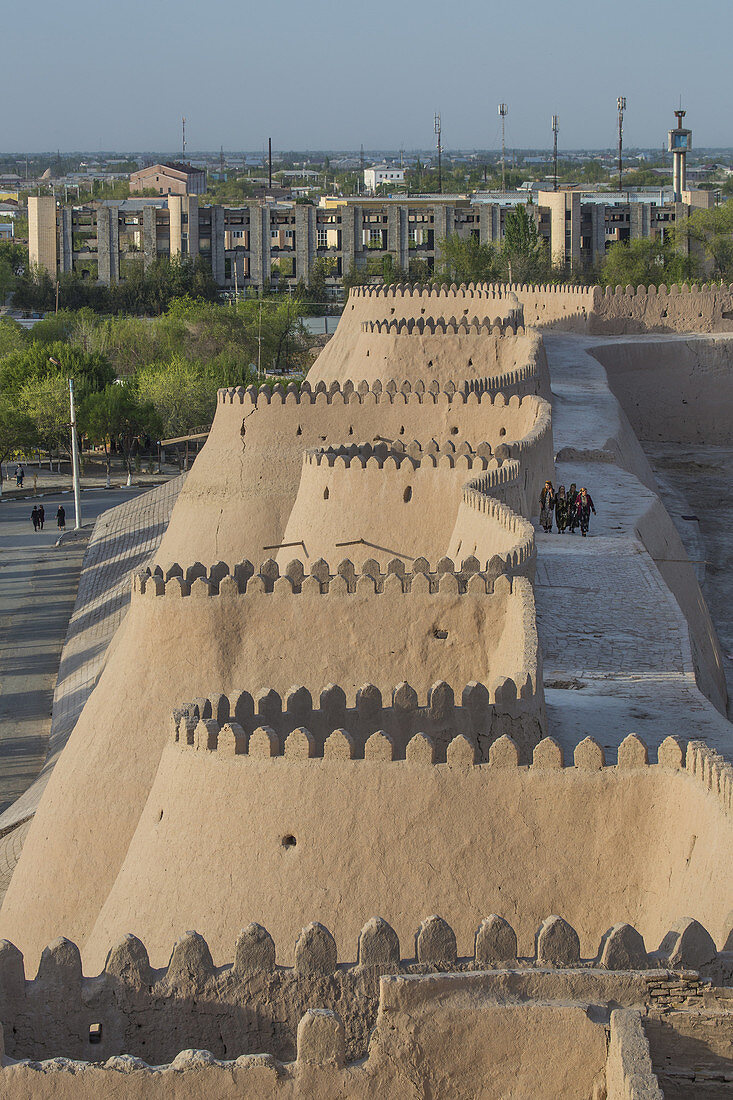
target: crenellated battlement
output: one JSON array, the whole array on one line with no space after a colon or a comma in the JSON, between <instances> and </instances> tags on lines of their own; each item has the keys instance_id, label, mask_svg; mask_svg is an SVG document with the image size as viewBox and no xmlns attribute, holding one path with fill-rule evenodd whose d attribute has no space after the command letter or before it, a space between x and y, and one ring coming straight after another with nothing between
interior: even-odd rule
<instances>
[{"instance_id":1,"label":"crenellated battlement","mask_svg":"<svg viewBox=\"0 0 733 1100\"><path fill-rule=\"evenodd\" d=\"M305 460L308 464L343 469L356 468L400 469L406 462L411 469L416 469L422 465L469 470L493 471L494 479L493 484L504 484L518 477L519 464L510 462L500 464L492 455L491 445L485 440L474 447L466 440L456 443L451 440L439 442L433 438L424 444L415 439L407 444L398 439L373 443L364 443L308 449L305 453Z\"/></svg>"},{"instance_id":2,"label":"crenellated battlement","mask_svg":"<svg viewBox=\"0 0 733 1100\"><path fill-rule=\"evenodd\" d=\"M144 942L128 933L109 952L101 975L84 978L79 950L71 940L61 937L44 948L35 978L26 979L23 957L12 943L0 940L0 1019L6 1047L0 1042L0 1065L9 1068L9 1059L114 1059L105 1069L133 1071L170 1063L177 1071L215 1066L217 1060L259 1054L261 1067L277 1059L303 1061L343 1064L364 1057L379 1009L385 1012L402 979L447 974L465 981L478 980L487 992L541 1002L550 992L582 990L593 1003L649 1006L665 1013L681 1003L701 1005L703 992L698 971L701 957L715 966L717 949L706 929L688 917L676 923L664 937L658 950L649 952L641 935L631 924L620 922L609 927L592 958L582 958L578 932L558 914L546 917L536 930L532 955L520 955L516 930L502 915L476 916L472 954L459 957L455 931L440 915L423 918L406 953L393 926L381 916L369 918L342 962L334 935L319 921L305 926L296 939L293 967L280 966L275 941L264 926L251 922L238 934L232 963L216 967L206 939L195 931L185 932L174 944L167 967L153 969ZM331 1041L309 1044L306 1023L315 1002ZM192 1048L206 1051L200 1058L193 1057Z\"/></svg>"},{"instance_id":3,"label":"crenellated battlement","mask_svg":"<svg viewBox=\"0 0 733 1100\"><path fill-rule=\"evenodd\" d=\"M271 558L261 563L258 572L249 560L238 563L231 571L227 563L219 562L209 568L198 562L184 569L176 562L164 570L159 566L134 573L132 583L133 596L174 598L273 594L338 595L420 594L425 595L485 595L497 592L508 595L512 592L512 582L506 574L510 566L498 554L482 567L476 557L468 556L458 569L451 558L443 557L432 571L426 558L414 558L409 571L401 558L391 558L384 573L376 559L366 559L358 573L351 559L341 560L333 573L327 561L319 559L309 565L309 572L299 559L292 559L281 574L279 564ZM522 519L506 508L509 522Z\"/></svg>"},{"instance_id":4,"label":"crenellated battlement","mask_svg":"<svg viewBox=\"0 0 733 1100\"><path fill-rule=\"evenodd\" d=\"M525 332L521 316L511 316L507 319L498 316L494 318L486 317L480 319L476 316L470 319L464 317L459 320L454 315L447 320L441 316L436 318L430 317L372 320L361 322L361 332L376 335L415 336L450 335L475 337L488 336L506 337L511 336L523 336Z\"/></svg>"},{"instance_id":5,"label":"crenellated battlement","mask_svg":"<svg viewBox=\"0 0 733 1100\"><path fill-rule=\"evenodd\" d=\"M308 382L254 386L223 388L217 391L218 404L236 404L257 407L261 405L315 405L380 403L403 404L414 402L431 406L457 404L479 404L519 407L522 401L537 399L533 394L512 394L507 398L502 389L493 389L493 384L498 380L478 378L456 383L452 381L441 383L436 380L427 382L389 379L385 384L381 380L353 382L319 381L313 388ZM530 364L504 376L525 380L536 372L536 367Z\"/></svg>"},{"instance_id":6,"label":"crenellated battlement","mask_svg":"<svg viewBox=\"0 0 733 1100\"><path fill-rule=\"evenodd\" d=\"M511 293L511 289L500 284L470 282L466 284L439 284L435 283L417 284L369 285L352 287L349 296L355 299L380 299L417 298L440 299L463 298L486 300L507 300Z\"/></svg>"}]
</instances>

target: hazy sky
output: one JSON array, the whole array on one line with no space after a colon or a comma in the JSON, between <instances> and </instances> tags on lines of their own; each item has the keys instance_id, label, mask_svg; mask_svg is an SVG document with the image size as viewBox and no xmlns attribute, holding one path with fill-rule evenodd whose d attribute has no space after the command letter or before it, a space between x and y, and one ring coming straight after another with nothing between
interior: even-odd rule
<instances>
[{"instance_id":1,"label":"hazy sky","mask_svg":"<svg viewBox=\"0 0 733 1100\"><path fill-rule=\"evenodd\" d=\"M550 114L560 115L560 147L605 147L615 143L617 94L627 96L626 145L662 146L681 93L696 145L732 145L730 52L733 35L733 6L729 0L513 0L453 0L286 0L252 3L248 0L39 0L17 8L4 22L2 80L4 103L1 150L175 150L180 148L181 115L186 115L188 149L259 149L271 134L274 149L427 148L433 144L433 113L440 110L445 148L495 148L500 139L496 104L508 102L507 145L550 147Z\"/></svg>"}]
</instances>

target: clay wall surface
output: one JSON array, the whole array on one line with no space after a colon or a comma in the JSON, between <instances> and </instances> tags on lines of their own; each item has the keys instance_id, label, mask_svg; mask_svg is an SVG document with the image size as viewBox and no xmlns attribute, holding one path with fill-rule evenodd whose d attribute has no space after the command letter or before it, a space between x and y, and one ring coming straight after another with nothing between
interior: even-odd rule
<instances>
[{"instance_id":1,"label":"clay wall surface","mask_svg":"<svg viewBox=\"0 0 733 1100\"><path fill-rule=\"evenodd\" d=\"M706 996L699 972L685 967L686 957L706 946L705 958L722 959L705 929L689 920L679 923L662 944L687 942L682 955L674 952L674 966L665 950L648 953L640 934L629 924L617 923L603 936L593 958L581 959L577 932L560 916L550 915L538 927L532 956L518 958L516 933L510 923L496 913L479 921L470 956L459 958L454 930L441 916L423 918L404 951L394 929L380 916L366 921L346 962L340 962L334 937L326 926L314 921L299 931L292 968L277 962L280 952L266 928L252 922L237 934L233 960L215 967L207 940L190 930L176 941L166 967L153 968L144 942L126 934L109 951L101 974L83 978L80 953L74 942L61 937L45 948L34 979L26 976L23 956L11 942L0 940L0 1037L4 1037L7 1058L85 1058L94 1053L97 1062L122 1054L156 1065L174 1061L183 1049L203 1048L219 1059L260 1053L286 1061L296 1056L296 1036L304 1011L313 1004L341 1018L345 1060L353 1061L374 1050L373 1029L385 1015L408 1008L419 1012L427 1003L459 989L500 1005L523 1002L527 1008L554 1002L596 1004L599 1021L607 1004L648 1007L659 1021L706 1007Z\"/></svg>"},{"instance_id":2,"label":"clay wall surface","mask_svg":"<svg viewBox=\"0 0 733 1100\"><path fill-rule=\"evenodd\" d=\"M32 826L21 858L25 872L14 876L0 915L0 929L30 952L62 931L83 943L118 873L155 776L170 712L184 700L218 690L273 688L284 695L293 683L306 686L315 698L328 681L340 684L352 701L364 682L374 683L387 699L400 678L410 682L423 702L435 680L447 680L458 694L473 679L491 684L508 676L521 689L529 673L537 685L538 655L531 586L520 577L514 581L516 596L507 580L462 593L456 574L412 582L410 592L376 591L372 576L362 576L351 594L332 580L328 590L294 592L289 581L268 593L259 575L243 594L231 577L235 592L213 595L202 578L194 582L190 596L177 576L152 582L148 593L138 595L112 644L105 668L57 766ZM39 888L33 866L50 891L49 904L39 907L32 902ZM513 647L503 655L498 647L504 630L511 632ZM534 631L527 640L518 636L526 621ZM265 644L274 623L279 624L275 643ZM48 860L49 828L52 832L54 859ZM506 608L515 601L518 609L506 620ZM531 728L537 738L536 705L530 700L535 715ZM318 643L311 644L318 621ZM114 821L107 810L115 805ZM84 834L83 846L74 839Z\"/></svg>"},{"instance_id":3,"label":"clay wall surface","mask_svg":"<svg viewBox=\"0 0 733 1100\"><path fill-rule=\"evenodd\" d=\"M601 363L606 371L610 387L622 406L637 436L643 440L664 440L685 443L730 444L733 438L730 410L733 405L733 340L692 338L686 341L620 341L592 348L591 352Z\"/></svg>"},{"instance_id":4,"label":"clay wall surface","mask_svg":"<svg viewBox=\"0 0 733 1100\"><path fill-rule=\"evenodd\" d=\"M286 564L296 545L304 546L310 557L333 558L340 553L348 553L358 567L370 556L385 564L396 553L407 563L421 555L437 561L449 548L456 548L456 560L473 553L487 561L497 554L507 558L524 538L532 544L527 553L533 553L534 543L532 525L505 509L482 514L475 539L454 540L452 536L465 485L485 474L486 495L508 497L520 510L525 501L519 482L519 463L508 461L499 467L495 460L471 453L454 454L452 442L433 454L414 451L416 457L392 452L385 460L375 457L358 460L346 455L331 456L318 451L306 454L298 494L283 537L285 547L277 553L279 564Z\"/></svg>"},{"instance_id":5,"label":"clay wall surface","mask_svg":"<svg viewBox=\"0 0 733 1100\"><path fill-rule=\"evenodd\" d=\"M703 332L733 332L733 285L710 284L684 285L637 287L595 288L594 311L590 317L587 331L593 334L626 334L652 332L698 333Z\"/></svg>"},{"instance_id":6,"label":"clay wall surface","mask_svg":"<svg viewBox=\"0 0 733 1100\"><path fill-rule=\"evenodd\" d=\"M664 1100L656 1077L653 1072L648 1043L643 1027L641 1014L637 1011L618 1009L611 1013L609 1035L608 1056L606 1066L606 1084L607 1100Z\"/></svg>"},{"instance_id":7,"label":"clay wall surface","mask_svg":"<svg viewBox=\"0 0 733 1100\"><path fill-rule=\"evenodd\" d=\"M381 439L410 441L467 440L475 450L485 440L493 452L503 444L508 446L508 457L521 457L528 470L528 498L534 500L536 484L543 484L552 450L550 406L535 396L506 400L503 395L426 393L346 392L312 394L308 390L298 404L295 394L268 397L237 391L223 391L209 439L189 474L156 558L163 567L179 560L184 566L197 561L238 560L245 556L258 561L284 541L284 534L299 488L305 450Z\"/></svg>"},{"instance_id":8,"label":"clay wall surface","mask_svg":"<svg viewBox=\"0 0 733 1100\"><path fill-rule=\"evenodd\" d=\"M647 752L633 737L626 743L619 767L602 767L603 752L588 740L576 749L574 767L559 767L559 748L547 740L535 749L533 767L517 767L517 748L504 738L490 746L488 765L431 763L435 756L423 742L404 760L268 757L230 754L173 743L168 744L124 863L93 930L88 926L81 945L88 968L101 967L108 947L131 928L144 939L154 965L165 963L171 942L187 927L197 927L208 939L215 961L225 960L242 919L265 923L289 963L288 948L307 919L329 924L340 950L357 939L365 912L379 912L396 931L401 943L407 943L427 909L441 914L455 930L459 955L471 953L478 910L511 913L522 955L531 954L536 930L550 908L562 913L579 933L581 954L592 957L603 934L616 919L633 924L649 944L660 943L672 914L689 914L709 929L716 942L725 941L733 898L729 869L733 846L731 770L700 750L689 749L689 772L642 764ZM400 884L394 892L385 889L385 880ZM225 914L218 899L228 898ZM267 879L256 871L266 865Z\"/></svg>"}]
</instances>

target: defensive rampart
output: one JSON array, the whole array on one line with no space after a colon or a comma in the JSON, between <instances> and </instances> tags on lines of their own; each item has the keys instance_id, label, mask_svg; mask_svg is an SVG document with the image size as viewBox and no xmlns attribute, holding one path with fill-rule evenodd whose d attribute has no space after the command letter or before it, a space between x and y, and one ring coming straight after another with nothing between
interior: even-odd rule
<instances>
[{"instance_id":1,"label":"defensive rampart","mask_svg":"<svg viewBox=\"0 0 733 1100\"><path fill-rule=\"evenodd\" d=\"M102 966L107 948L133 926L144 939L155 966L164 963L171 942L187 927L205 933L215 959L225 959L242 913L267 925L289 963L288 946L308 919L327 923L339 943L356 942L365 912L380 912L406 943L428 907L451 922L460 956L472 952L477 908L512 913L521 955L531 954L536 929L547 914L548 898L578 931L583 955L593 955L601 935L618 919L633 924L649 942L660 942L676 914L689 914L707 927L722 946L729 935L733 896L729 867L733 846L730 766L696 743L687 752L671 738L659 749L658 764L648 764L646 747L633 735L622 744L615 766L607 766L601 746L587 738L568 761L555 741L546 738L533 750L531 766L522 766L517 743L505 736L489 744L486 763L476 763L488 738L474 735L468 723L453 735L462 714L455 708L442 726L446 733L416 734L406 743L387 730L363 738L370 724L352 725L355 714L339 714L337 730L323 738L328 723L306 715L285 737L280 716L267 728L259 715L243 726L232 719L178 720L178 742L172 730L127 854L96 923L81 943L87 967Z\"/></svg>"},{"instance_id":2,"label":"defensive rampart","mask_svg":"<svg viewBox=\"0 0 733 1100\"><path fill-rule=\"evenodd\" d=\"M515 297L522 307L525 325L541 328L554 328L597 335L657 333L710 333L733 332L733 285L711 284L609 287L556 284L539 285L525 284L496 285L495 290Z\"/></svg>"},{"instance_id":3,"label":"defensive rampart","mask_svg":"<svg viewBox=\"0 0 733 1100\"><path fill-rule=\"evenodd\" d=\"M708 445L730 445L733 439L730 410L733 406L733 335L730 339L695 337L685 341L675 340L618 341L590 349L605 369L610 387L622 406L638 438L645 441L659 440Z\"/></svg>"},{"instance_id":4,"label":"defensive rampart","mask_svg":"<svg viewBox=\"0 0 733 1100\"><path fill-rule=\"evenodd\" d=\"M44 949L35 978L26 980L23 956L9 941L0 941L0 1014L6 1059L92 1058L98 1062L121 1054L154 1065L169 1063L185 1048L204 1048L217 1060L262 1053L286 1062L296 1056L298 1023L311 1004L338 1014L343 1024L344 1060L364 1058L379 1016L401 991L412 987L414 1004L431 989L420 976L448 974L448 984L459 976L497 1002L512 1000L530 1005L546 1000L589 1001L598 1005L652 1006L663 1011L702 1003L698 966L691 971L687 960L707 956L707 970L731 963L728 954L719 955L707 931L694 921L682 920L665 938L659 950L648 953L642 937L630 924L614 923L588 958L581 957L577 932L557 914L540 922L529 956L520 956L515 929L504 917L495 914L476 920L470 954L459 957L454 930L437 914L420 921L404 955L396 931L381 917L372 917L360 930L352 952L341 961L332 932L316 921L298 932L292 968L276 962L276 944L265 927L252 922L237 933L233 963L215 967L206 938L189 930L177 940L164 968L152 968L144 942L128 933L109 952L98 977L83 977L80 952L74 943L61 937Z\"/></svg>"}]
</instances>

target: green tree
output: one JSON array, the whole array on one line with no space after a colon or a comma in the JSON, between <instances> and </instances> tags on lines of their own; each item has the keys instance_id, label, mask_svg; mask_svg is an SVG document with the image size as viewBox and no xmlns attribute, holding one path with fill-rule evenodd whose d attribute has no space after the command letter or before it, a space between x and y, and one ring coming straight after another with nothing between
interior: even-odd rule
<instances>
[{"instance_id":1,"label":"green tree","mask_svg":"<svg viewBox=\"0 0 733 1100\"><path fill-rule=\"evenodd\" d=\"M628 242L614 242L608 250L601 266L600 277L603 284L610 286L627 286L670 284L683 281L691 275L694 265L691 259L675 249L671 241L663 242L659 237L634 239Z\"/></svg>"},{"instance_id":2,"label":"green tree","mask_svg":"<svg viewBox=\"0 0 733 1100\"><path fill-rule=\"evenodd\" d=\"M456 283L481 282L489 282L497 280L501 274L500 258L495 248L490 244L481 243L475 235L465 238L454 234L440 240L438 244L444 274Z\"/></svg>"},{"instance_id":3,"label":"green tree","mask_svg":"<svg viewBox=\"0 0 733 1100\"><path fill-rule=\"evenodd\" d=\"M32 446L35 441L35 432L33 423L24 410L18 407L17 401L5 394L0 393L0 496L2 492L3 479L2 472L2 463L7 461L12 455L20 451L24 451Z\"/></svg>"},{"instance_id":4,"label":"green tree","mask_svg":"<svg viewBox=\"0 0 733 1100\"><path fill-rule=\"evenodd\" d=\"M129 480L132 473L132 462L144 436L159 434L161 424L160 417L151 401L142 400L131 383L111 384L102 391L88 394L80 406L79 419L81 429L91 440L104 446L108 479L111 471L111 444L115 443L122 454Z\"/></svg>"},{"instance_id":5,"label":"green tree","mask_svg":"<svg viewBox=\"0 0 733 1100\"><path fill-rule=\"evenodd\" d=\"M502 253L506 267L509 282L520 283L544 282L550 276L551 264L546 245L539 233L535 222L528 212L524 204L520 203L505 216L505 229Z\"/></svg>"},{"instance_id":6,"label":"green tree","mask_svg":"<svg viewBox=\"0 0 733 1100\"><path fill-rule=\"evenodd\" d=\"M675 232L675 241L682 245L689 243L702 257L705 269L713 278L729 282L733 281L733 201L729 200L721 205L692 213L688 219L677 226Z\"/></svg>"},{"instance_id":7,"label":"green tree","mask_svg":"<svg viewBox=\"0 0 733 1100\"><path fill-rule=\"evenodd\" d=\"M159 418L163 436L170 438L186 435L194 428L212 423L216 405L216 393L219 381L214 372L200 364L176 356L168 363L150 364L139 372L136 379L136 387L139 400L144 404L149 403L153 406Z\"/></svg>"}]
</instances>

